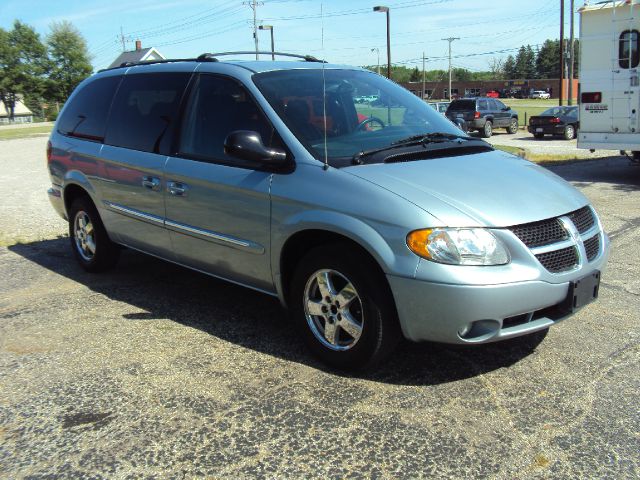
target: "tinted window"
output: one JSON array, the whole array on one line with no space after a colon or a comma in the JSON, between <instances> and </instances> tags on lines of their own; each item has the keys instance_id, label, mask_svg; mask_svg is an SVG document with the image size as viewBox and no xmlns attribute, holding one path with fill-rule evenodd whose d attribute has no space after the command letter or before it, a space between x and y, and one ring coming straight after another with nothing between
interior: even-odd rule
<instances>
[{"instance_id":1,"label":"tinted window","mask_svg":"<svg viewBox=\"0 0 640 480\"><path fill-rule=\"evenodd\" d=\"M497 100L493 100L498 110L501 110L506 108L506 107L501 101Z\"/></svg>"},{"instance_id":2,"label":"tinted window","mask_svg":"<svg viewBox=\"0 0 640 480\"><path fill-rule=\"evenodd\" d=\"M481 110L487 110L489 109L488 102L487 100L479 100L478 103L478 109Z\"/></svg>"},{"instance_id":3,"label":"tinted window","mask_svg":"<svg viewBox=\"0 0 640 480\"><path fill-rule=\"evenodd\" d=\"M89 83L76 93L65 108L57 126L59 132L63 134L100 142L103 141L107 117L115 91L122 77L114 76L95 80Z\"/></svg>"},{"instance_id":4,"label":"tinted window","mask_svg":"<svg viewBox=\"0 0 640 480\"><path fill-rule=\"evenodd\" d=\"M156 73L152 74L141 74L125 76L114 101L105 140L106 144L138 150L157 153L168 154L173 130L177 122L178 108L190 75L186 73Z\"/></svg>"},{"instance_id":5,"label":"tinted window","mask_svg":"<svg viewBox=\"0 0 640 480\"><path fill-rule=\"evenodd\" d=\"M224 151L224 141L231 132L238 130L246 130L255 131L260 134L265 145L270 146L274 145L274 131L265 118L254 101L241 85L230 79L213 75L201 75L188 103L183 126L179 151L181 155L196 158L217 160L236 163L241 161L227 157Z\"/></svg>"},{"instance_id":6,"label":"tinted window","mask_svg":"<svg viewBox=\"0 0 640 480\"><path fill-rule=\"evenodd\" d=\"M460 111L467 110L476 111L476 105L474 100L454 100L450 105L447 110L456 111Z\"/></svg>"},{"instance_id":7,"label":"tinted window","mask_svg":"<svg viewBox=\"0 0 640 480\"><path fill-rule=\"evenodd\" d=\"M639 33L635 30L627 30L620 35L619 44L619 65L623 68L633 68L637 67L640 60L640 46Z\"/></svg>"}]
</instances>

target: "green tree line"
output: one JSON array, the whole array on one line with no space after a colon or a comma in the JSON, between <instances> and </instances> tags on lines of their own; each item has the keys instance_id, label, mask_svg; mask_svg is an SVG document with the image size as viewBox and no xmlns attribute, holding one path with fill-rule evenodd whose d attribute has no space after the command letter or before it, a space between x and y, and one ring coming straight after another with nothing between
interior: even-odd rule
<instances>
[{"instance_id":1,"label":"green tree line","mask_svg":"<svg viewBox=\"0 0 640 480\"><path fill-rule=\"evenodd\" d=\"M49 108L49 112L42 112L42 104L54 105L64 103L75 87L93 71L85 40L77 29L68 21L52 23L49 32L43 40L33 27L16 20L10 30L0 29L0 97L10 118L13 119L16 102L21 95L27 107L38 116L55 117L56 109Z\"/></svg>"},{"instance_id":2,"label":"green tree line","mask_svg":"<svg viewBox=\"0 0 640 480\"><path fill-rule=\"evenodd\" d=\"M473 71L463 68L452 68L452 77L454 81L482 81L499 80L560 78L560 67L559 63L560 49L560 40L547 39L536 51L529 45L521 46L516 55L509 55L506 59L492 58L489 62L489 69L485 71ZM423 77L421 69L395 65L392 69L392 79L397 82L421 82ZM448 80L448 70L425 70L425 80L430 82ZM578 78L578 64L579 41L575 40L573 53L574 77ZM386 65L380 65L380 71L384 76L386 73ZM366 68L377 72L378 66L365 66Z\"/></svg>"}]
</instances>

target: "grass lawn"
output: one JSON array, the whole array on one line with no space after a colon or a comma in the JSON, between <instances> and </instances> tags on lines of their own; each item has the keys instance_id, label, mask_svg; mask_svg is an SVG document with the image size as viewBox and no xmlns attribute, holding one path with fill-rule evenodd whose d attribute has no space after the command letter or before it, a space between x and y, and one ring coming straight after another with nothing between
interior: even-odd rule
<instances>
[{"instance_id":1,"label":"grass lawn","mask_svg":"<svg viewBox=\"0 0 640 480\"><path fill-rule=\"evenodd\" d=\"M45 126L37 126L21 128L0 128L0 140L5 140L21 138L27 138L35 136L40 136L44 134L49 134L53 128L50 124Z\"/></svg>"},{"instance_id":2,"label":"grass lawn","mask_svg":"<svg viewBox=\"0 0 640 480\"><path fill-rule=\"evenodd\" d=\"M505 104L518 112L519 124L523 126L528 124L528 119L532 116L538 115L548 108L558 105L558 99L515 99L501 98L500 100ZM525 113L526 115L526 123L525 120Z\"/></svg>"}]
</instances>

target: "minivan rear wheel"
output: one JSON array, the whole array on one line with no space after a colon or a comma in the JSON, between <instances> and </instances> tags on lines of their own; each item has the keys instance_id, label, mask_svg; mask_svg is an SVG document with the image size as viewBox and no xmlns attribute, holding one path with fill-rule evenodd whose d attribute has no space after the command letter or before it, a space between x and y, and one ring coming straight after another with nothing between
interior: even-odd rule
<instances>
[{"instance_id":1,"label":"minivan rear wheel","mask_svg":"<svg viewBox=\"0 0 640 480\"><path fill-rule=\"evenodd\" d=\"M376 264L356 249L346 244L334 244L313 249L300 261L293 276L290 292L289 303L295 323L303 339L312 352L324 362L332 367L345 370L360 370L374 367L387 357L393 350L400 338L400 332L394 302L386 280Z\"/></svg>"},{"instance_id":2,"label":"minivan rear wheel","mask_svg":"<svg viewBox=\"0 0 640 480\"><path fill-rule=\"evenodd\" d=\"M114 266L118 259L120 251L117 245L110 240L95 206L88 197L83 196L75 199L72 203L69 213L69 235L73 252L80 265L88 272L98 272L106 270Z\"/></svg>"}]
</instances>

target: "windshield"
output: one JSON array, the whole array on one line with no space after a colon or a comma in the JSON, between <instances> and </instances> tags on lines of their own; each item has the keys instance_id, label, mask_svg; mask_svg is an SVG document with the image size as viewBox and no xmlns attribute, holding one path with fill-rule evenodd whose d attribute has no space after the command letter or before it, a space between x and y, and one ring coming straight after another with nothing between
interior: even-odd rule
<instances>
[{"instance_id":1,"label":"windshield","mask_svg":"<svg viewBox=\"0 0 640 480\"><path fill-rule=\"evenodd\" d=\"M349 158L361 152L385 147L412 136L438 132L462 135L461 131L429 105L407 90L381 76L368 71L326 69L324 73L326 98L323 104L323 73L321 69L301 69L260 73L254 76L255 83L270 104L303 145L318 159L324 159L325 132L328 159Z\"/></svg>"}]
</instances>

